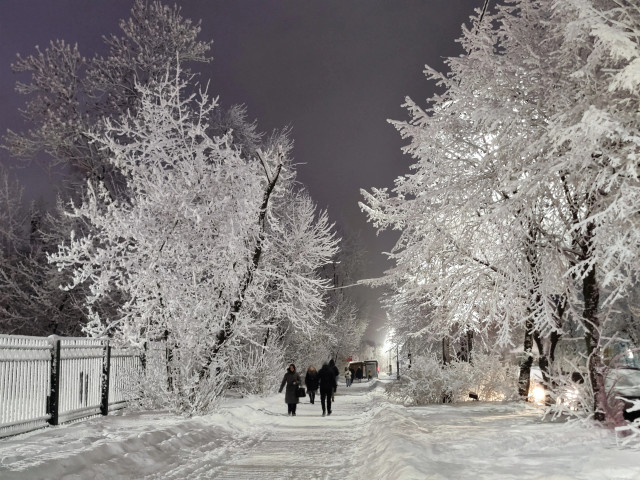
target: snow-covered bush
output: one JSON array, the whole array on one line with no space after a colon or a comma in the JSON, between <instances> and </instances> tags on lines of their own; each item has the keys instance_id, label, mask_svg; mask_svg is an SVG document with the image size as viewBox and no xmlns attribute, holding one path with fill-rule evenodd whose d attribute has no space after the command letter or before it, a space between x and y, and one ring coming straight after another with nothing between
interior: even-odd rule
<instances>
[{"instance_id":1,"label":"snow-covered bush","mask_svg":"<svg viewBox=\"0 0 640 480\"><path fill-rule=\"evenodd\" d=\"M517 384L518 368L516 365L506 364L497 355L476 353L473 357L472 365L467 362L456 362L451 366L455 369L456 366L466 366L470 371L470 382L469 386L470 390L478 395L480 400L487 401L498 401L514 399L517 393Z\"/></svg>"},{"instance_id":2,"label":"snow-covered bush","mask_svg":"<svg viewBox=\"0 0 640 480\"><path fill-rule=\"evenodd\" d=\"M550 375L549 404L544 413L552 418L564 417L576 422L584 424L590 427L594 425L595 409L593 389L585 366L586 359L582 359L582 365L566 358L559 359ZM629 423L624 417L625 410L630 413L640 411L640 400L631 400L620 396L620 387L617 383L618 375L615 368L605 367L604 374L606 381L604 391L605 397L598 402L598 408L604 408L605 417L604 426L615 432L619 442L623 445L633 445L640 446L640 417Z\"/></svg>"},{"instance_id":3,"label":"snow-covered bush","mask_svg":"<svg viewBox=\"0 0 640 480\"><path fill-rule=\"evenodd\" d=\"M548 387L550 404L547 409L547 413L554 417L563 416L579 420L589 421L595 417L595 408L593 388L586 368L568 359L560 359L554 367L549 379L550 386ZM604 425L614 431L628 423L624 418L625 402L620 396L619 371L611 366L606 366L602 369L605 380L605 387L601 392L602 397L598 402L598 407L604 410L605 418ZM582 363L586 363L586 359Z\"/></svg>"},{"instance_id":4,"label":"snow-covered bush","mask_svg":"<svg viewBox=\"0 0 640 480\"><path fill-rule=\"evenodd\" d=\"M586 367L582 366L577 363L567 359L561 359L557 361L549 375L549 380L550 386L547 386L549 401L546 414L554 418L561 416L570 418L583 419L590 417L593 413L593 397L592 392L586 371Z\"/></svg>"},{"instance_id":5,"label":"snow-covered bush","mask_svg":"<svg viewBox=\"0 0 640 480\"><path fill-rule=\"evenodd\" d=\"M241 395L249 395L253 394L264 395L271 393L277 389L281 381L284 362L281 345L272 345L263 348L249 344L242 349L238 349L231 355L230 362L231 375L229 381L230 388Z\"/></svg>"},{"instance_id":6,"label":"snow-covered bush","mask_svg":"<svg viewBox=\"0 0 640 480\"><path fill-rule=\"evenodd\" d=\"M389 391L390 396L407 405L422 405L446 401L461 402L470 400L469 393L476 393L481 401L498 401L512 399L517 395L517 366L504 364L497 355L485 354L475 354L472 363L461 361L454 361L447 365L443 365L436 354L429 355L416 357L411 368L402 374L400 380L392 385Z\"/></svg>"},{"instance_id":7,"label":"snow-covered bush","mask_svg":"<svg viewBox=\"0 0 640 480\"><path fill-rule=\"evenodd\" d=\"M435 355L429 355L416 357L413 362L412 368L402 375L398 381L392 384L388 391L389 395L395 399L406 405L422 405L432 403L441 403L445 394L446 381L445 378L445 370Z\"/></svg>"}]
</instances>

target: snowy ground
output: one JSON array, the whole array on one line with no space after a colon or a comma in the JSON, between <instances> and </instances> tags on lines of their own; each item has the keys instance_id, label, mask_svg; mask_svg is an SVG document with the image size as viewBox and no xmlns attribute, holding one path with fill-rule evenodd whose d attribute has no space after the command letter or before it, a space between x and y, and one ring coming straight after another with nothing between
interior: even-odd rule
<instances>
[{"instance_id":1,"label":"snowy ground","mask_svg":"<svg viewBox=\"0 0 640 480\"><path fill-rule=\"evenodd\" d=\"M320 404L301 403L296 417L287 417L283 396L229 400L218 414L194 419L178 418L166 413L134 413L104 417L0 440L0 479L230 479L460 479L640 479L640 450L619 448L610 432L563 424L541 423L538 411L525 405L476 403L407 408L389 403L378 386L364 382L348 389L341 385L331 416L322 418Z\"/></svg>"}]
</instances>

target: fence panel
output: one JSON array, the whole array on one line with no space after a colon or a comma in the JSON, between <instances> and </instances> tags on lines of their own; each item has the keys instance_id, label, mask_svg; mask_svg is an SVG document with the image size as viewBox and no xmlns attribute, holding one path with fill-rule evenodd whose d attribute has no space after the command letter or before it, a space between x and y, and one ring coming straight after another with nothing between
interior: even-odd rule
<instances>
[{"instance_id":1,"label":"fence panel","mask_svg":"<svg viewBox=\"0 0 640 480\"><path fill-rule=\"evenodd\" d=\"M48 397L50 390L51 352L52 346L48 338L8 335L0 335L0 437L17 434L46 426L47 421L50 417L48 410Z\"/></svg>"},{"instance_id":2,"label":"fence panel","mask_svg":"<svg viewBox=\"0 0 640 480\"><path fill-rule=\"evenodd\" d=\"M163 343L152 343L148 351L132 348L109 348L107 341L89 338L33 337L9 335L0 335L0 438L41 428L49 423L56 424L107 413L124 407L128 401L140 397L142 383L150 378L166 378L166 352Z\"/></svg>"},{"instance_id":3,"label":"fence panel","mask_svg":"<svg viewBox=\"0 0 640 480\"><path fill-rule=\"evenodd\" d=\"M59 411L59 423L90 416L100 414L103 359L105 342L99 339L85 338L60 338L60 378Z\"/></svg>"},{"instance_id":4,"label":"fence panel","mask_svg":"<svg viewBox=\"0 0 640 480\"><path fill-rule=\"evenodd\" d=\"M116 410L124 407L127 401L139 398L140 394L140 384L143 373L143 364L140 350L132 348L113 348L111 352L110 361L109 392L109 397L108 402L110 411Z\"/></svg>"}]
</instances>

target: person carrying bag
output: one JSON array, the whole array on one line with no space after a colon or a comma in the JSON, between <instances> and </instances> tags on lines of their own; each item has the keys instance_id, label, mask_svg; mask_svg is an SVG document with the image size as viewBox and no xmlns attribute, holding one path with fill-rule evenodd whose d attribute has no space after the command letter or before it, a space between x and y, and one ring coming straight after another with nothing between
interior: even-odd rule
<instances>
[{"instance_id":1,"label":"person carrying bag","mask_svg":"<svg viewBox=\"0 0 640 480\"><path fill-rule=\"evenodd\" d=\"M300 389L301 383L300 375L297 372L294 364L290 364L283 378L279 391L281 393L286 385L285 398L285 402L288 406L288 416L296 416L296 411L297 403L299 403L298 393ZM303 393L304 389L302 389Z\"/></svg>"}]
</instances>

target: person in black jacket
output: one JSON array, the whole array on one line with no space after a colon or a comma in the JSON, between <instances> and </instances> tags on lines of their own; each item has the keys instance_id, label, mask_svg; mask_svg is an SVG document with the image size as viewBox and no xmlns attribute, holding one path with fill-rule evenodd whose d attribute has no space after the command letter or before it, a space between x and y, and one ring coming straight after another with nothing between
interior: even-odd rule
<instances>
[{"instance_id":1,"label":"person in black jacket","mask_svg":"<svg viewBox=\"0 0 640 480\"><path fill-rule=\"evenodd\" d=\"M314 404L315 397L319 384L318 373L314 366L309 366L307 372L305 376L305 383L311 404Z\"/></svg>"},{"instance_id":2,"label":"person in black jacket","mask_svg":"<svg viewBox=\"0 0 640 480\"><path fill-rule=\"evenodd\" d=\"M286 384L285 398L285 402L288 406L288 415L295 416L297 404L299 401L297 394L297 389L301 383L300 375L296 371L294 364L290 364L284 376L280 387L279 392L283 390Z\"/></svg>"},{"instance_id":3,"label":"person in black jacket","mask_svg":"<svg viewBox=\"0 0 640 480\"><path fill-rule=\"evenodd\" d=\"M321 402L324 417L326 414L331 415L332 412L331 407L331 398L335 388L336 388L336 375L332 368L326 363L324 363L318 374L320 390ZM325 406L325 401L326 403L326 409Z\"/></svg>"},{"instance_id":4,"label":"person in black jacket","mask_svg":"<svg viewBox=\"0 0 640 480\"><path fill-rule=\"evenodd\" d=\"M329 363L329 367L331 368L335 375L335 386L332 393L331 398L332 401L335 401L335 395L337 388L338 379L340 375L340 372L333 359L331 359Z\"/></svg>"}]
</instances>

